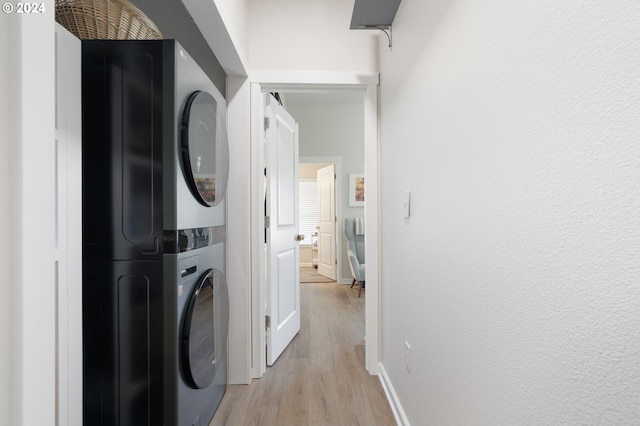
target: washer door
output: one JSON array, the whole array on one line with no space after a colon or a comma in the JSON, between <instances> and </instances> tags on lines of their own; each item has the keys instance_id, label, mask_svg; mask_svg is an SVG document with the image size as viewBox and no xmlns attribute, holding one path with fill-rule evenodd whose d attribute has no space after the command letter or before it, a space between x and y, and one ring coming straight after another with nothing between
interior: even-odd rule
<instances>
[{"instance_id":1,"label":"washer door","mask_svg":"<svg viewBox=\"0 0 640 426\"><path fill-rule=\"evenodd\" d=\"M213 381L215 374L216 362L214 300L215 270L210 268L201 277L195 287L187 305L184 320L182 334L182 366L185 377L189 386L196 389L202 389L208 387Z\"/></svg>"},{"instance_id":2,"label":"washer door","mask_svg":"<svg viewBox=\"0 0 640 426\"><path fill-rule=\"evenodd\" d=\"M208 207L217 205L225 196L228 177L228 145L224 110L224 106L220 106L210 93L202 91L196 91L190 95L184 108L181 126L181 141L182 159L185 178L193 195L199 203Z\"/></svg>"}]
</instances>

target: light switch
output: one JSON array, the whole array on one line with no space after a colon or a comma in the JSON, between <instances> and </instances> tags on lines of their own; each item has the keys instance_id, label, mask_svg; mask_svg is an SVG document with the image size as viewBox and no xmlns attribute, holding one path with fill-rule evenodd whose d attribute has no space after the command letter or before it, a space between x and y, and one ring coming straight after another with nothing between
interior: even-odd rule
<instances>
[{"instance_id":1,"label":"light switch","mask_svg":"<svg viewBox=\"0 0 640 426\"><path fill-rule=\"evenodd\" d=\"M403 195L402 199L403 217L407 218L410 217L410 191L406 191Z\"/></svg>"}]
</instances>

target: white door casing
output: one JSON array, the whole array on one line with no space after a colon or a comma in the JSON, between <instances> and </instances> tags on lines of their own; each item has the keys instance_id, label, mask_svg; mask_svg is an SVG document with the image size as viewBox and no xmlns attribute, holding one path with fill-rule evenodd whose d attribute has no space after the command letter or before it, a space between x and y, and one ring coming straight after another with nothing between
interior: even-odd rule
<instances>
[{"instance_id":1,"label":"white door casing","mask_svg":"<svg viewBox=\"0 0 640 426\"><path fill-rule=\"evenodd\" d=\"M252 263L251 286L251 312L247 312L246 316L251 323L251 348L252 352L251 377L256 378L262 377L266 370L265 302L266 280L265 273L267 260L264 245L264 126L264 92L283 90L351 90L355 89L364 91L365 177L367 181L367 201L364 211L367 239L365 243L367 254L367 296L365 300L365 334L366 338L365 367L370 374L378 374L380 355L380 327L379 314L381 310L379 288L379 233L378 166L378 94L379 73L260 70L250 73L250 106L251 140L251 167L246 170L251 173L251 198L252 202L250 247Z\"/></svg>"},{"instance_id":2,"label":"white door casing","mask_svg":"<svg viewBox=\"0 0 640 426\"><path fill-rule=\"evenodd\" d=\"M57 424L66 425L82 425L82 221L82 199L81 82L81 41L63 27L56 23L55 27L56 57L56 118L55 122L56 172L56 194L55 252L57 303L57 393L56 404Z\"/></svg>"},{"instance_id":3,"label":"white door casing","mask_svg":"<svg viewBox=\"0 0 640 426\"><path fill-rule=\"evenodd\" d=\"M268 125L266 129L267 199L267 208L266 215L269 219L267 237L267 318L267 365L273 365L277 359L300 329L300 293L299 270L298 213L298 124L272 96L268 96L267 106L265 111Z\"/></svg>"},{"instance_id":4,"label":"white door casing","mask_svg":"<svg viewBox=\"0 0 640 426\"><path fill-rule=\"evenodd\" d=\"M317 171L318 199L318 220L319 224L318 233L318 273L336 281L337 277L336 242L336 213L335 190L335 166L332 164Z\"/></svg>"}]
</instances>

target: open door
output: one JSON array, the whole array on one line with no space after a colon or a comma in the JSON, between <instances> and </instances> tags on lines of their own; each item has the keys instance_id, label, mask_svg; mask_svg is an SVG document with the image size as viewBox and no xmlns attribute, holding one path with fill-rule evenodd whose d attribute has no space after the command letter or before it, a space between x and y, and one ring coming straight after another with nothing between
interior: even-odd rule
<instances>
[{"instance_id":1,"label":"open door","mask_svg":"<svg viewBox=\"0 0 640 426\"><path fill-rule=\"evenodd\" d=\"M268 96L265 125L266 130L267 196L266 210L267 244L267 365L272 366L300 329L299 236L298 227L298 124L272 96Z\"/></svg>"},{"instance_id":2,"label":"open door","mask_svg":"<svg viewBox=\"0 0 640 426\"><path fill-rule=\"evenodd\" d=\"M337 280L336 236L336 221L335 182L335 165L332 164L317 171L318 205L318 273L333 280Z\"/></svg>"}]
</instances>

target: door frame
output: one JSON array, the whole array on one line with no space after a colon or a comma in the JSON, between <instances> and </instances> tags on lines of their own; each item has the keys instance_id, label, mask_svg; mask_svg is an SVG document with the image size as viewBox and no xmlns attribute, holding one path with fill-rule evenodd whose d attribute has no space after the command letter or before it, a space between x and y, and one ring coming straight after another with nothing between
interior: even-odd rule
<instances>
[{"instance_id":1,"label":"door frame","mask_svg":"<svg viewBox=\"0 0 640 426\"><path fill-rule=\"evenodd\" d=\"M263 93L268 92L290 90L362 90L364 95L365 176L367 186L365 212L365 249L367 253L367 292L365 300L365 367L369 374L377 375L379 370L380 350L380 292L379 203L378 171L379 167L378 122L378 93L379 73L295 71L261 71L250 72L250 97L251 205L251 345L252 356L251 377L256 378L262 377L266 370L265 304L266 254L264 239L264 177L263 173L265 154L264 111L265 107Z\"/></svg>"}]
</instances>

